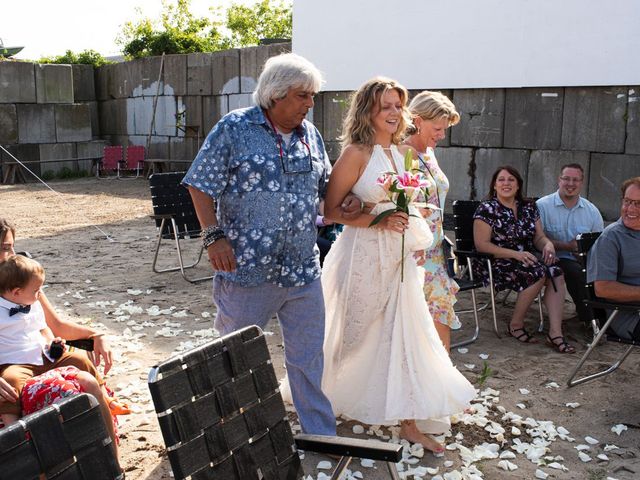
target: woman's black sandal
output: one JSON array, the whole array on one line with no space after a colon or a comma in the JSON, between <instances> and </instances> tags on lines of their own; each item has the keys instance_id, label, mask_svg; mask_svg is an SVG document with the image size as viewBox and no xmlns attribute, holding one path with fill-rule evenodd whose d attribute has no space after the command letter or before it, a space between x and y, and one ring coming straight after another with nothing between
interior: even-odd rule
<instances>
[{"instance_id":1,"label":"woman's black sandal","mask_svg":"<svg viewBox=\"0 0 640 480\"><path fill-rule=\"evenodd\" d=\"M575 353L576 351L575 347L574 347L567 342L563 336L559 336L552 338L547 334L547 341L549 345L560 353ZM560 338L561 342L555 342Z\"/></svg>"},{"instance_id":2,"label":"woman's black sandal","mask_svg":"<svg viewBox=\"0 0 640 480\"><path fill-rule=\"evenodd\" d=\"M536 339L525 330L525 328L519 328L515 329L509 329L506 333L517 340L522 343L538 343ZM521 332L520 335L516 333Z\"/></svg>"}]
</instances>

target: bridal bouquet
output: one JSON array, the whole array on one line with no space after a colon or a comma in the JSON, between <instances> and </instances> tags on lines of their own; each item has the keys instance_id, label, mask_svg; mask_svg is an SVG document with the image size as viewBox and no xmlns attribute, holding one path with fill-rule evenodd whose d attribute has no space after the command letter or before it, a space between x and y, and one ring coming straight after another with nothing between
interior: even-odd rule
<instances>
[{"instance_id":1,"label":"bridal bouquet","mask_svg":"<svg viewBox=\"0 0 640 480\"><path fill-rule=\"evenodd\" d=\"M410 216L418 216L409 213L409 208L410 204L415 203L419 197L425 199L429 198L427 187L428 181L422 170L419 169L419 162L413 159L411 151L408 151L404 158L405 171L401 173L389 172L384 172L375 182L385 190L390 201L396 207L384 211L378 214L369 225L374 226L388 216L396 212L403 212ZM404 273L404 263L405 235L403 232L402 236L401 281L403 281ZM438 208L434 205L426 204L426 208Z\"/></svg>"}]
</instances>

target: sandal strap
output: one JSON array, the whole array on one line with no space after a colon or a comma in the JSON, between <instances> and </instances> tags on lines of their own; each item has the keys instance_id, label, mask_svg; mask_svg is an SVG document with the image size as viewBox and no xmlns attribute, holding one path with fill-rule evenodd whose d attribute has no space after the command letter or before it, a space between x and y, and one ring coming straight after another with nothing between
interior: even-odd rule
<instances>
[{"instance_id":1,"label":"sandal strap","mask_svg":"<svg viewBox=\"0 0 640 480\"><path fill-rule=\"evenodd\" d=\"M568 351L574 350L576 349L565 340L564 336L559 336L552 338L548 336L547 337L551 344L555 346L561 353L564 353ZM560 339L562 341L558 343L557 344L556 340Z\"/></svg>"},{"instance_id":2,"label":"sandal strap","mask_svg":"<svg viewBox=\"0 0 640 480\"><path fill-rule=\"evenodd\" d=\"M518 328L513 330L509 329L509 331L510 335L515 338L519 341L523 343L528 343L533 337L527 332L525 328ZM522 332L520 335L516 335L516 332ZM520 339L524 337L525 339L523 340Z\"/></svg>"}]
</instances>

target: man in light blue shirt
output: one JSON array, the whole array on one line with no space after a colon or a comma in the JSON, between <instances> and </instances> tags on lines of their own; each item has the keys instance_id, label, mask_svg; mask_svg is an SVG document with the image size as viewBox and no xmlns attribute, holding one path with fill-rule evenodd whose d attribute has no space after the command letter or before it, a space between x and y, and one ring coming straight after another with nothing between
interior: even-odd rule
<instances>
[{"instance_id":1,"label":"man in light blue shirt","mask_svg":"<svg viewBox=\"0 0 640 480\"><path fill-rule=\"evenodd\" d=\"M558 182L559 187L557 191L538 200L537 205L541 216L541 220L545 233L555 247L560 266L564 272L567 289L575 304L577 316L585 325L589 325L591 321L588 310L584 304L584 288L586 280L582 267L574 255L577 250L576 236L581 233L594 232L601 232L604 228L604 223L598 208L580 195L584 178L584 172L581 165L574 163L562 166Z\"/></svg>"}]
</instances>

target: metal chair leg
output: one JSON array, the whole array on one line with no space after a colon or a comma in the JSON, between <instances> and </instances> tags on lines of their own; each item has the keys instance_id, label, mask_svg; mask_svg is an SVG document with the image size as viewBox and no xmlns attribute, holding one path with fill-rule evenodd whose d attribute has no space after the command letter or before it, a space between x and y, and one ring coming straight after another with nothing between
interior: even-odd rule
<instances>
[{"instance_id":1,"label":"metal chair leg","mask_svg":"<svg viewBox=\"0 0 640 480\"><path fill-rule=\"evenodd\" d=\"M333 480L340 480L341 477L344 472L351 461L353 457L347 456L343 456L340 460L330 479Z\"/></svg>"},{"instance_id":2,"label":"metal chair leg","mask_svg":"<svg viewBox=\"0 0 640 480\"><path fill-rule=\"evenodd\" d=\"M501 338L498 328L497 321L495 301L495 293L493 285L494 285L492 271L491 259L487 259L487 267L489 275L490 283L489 287L491 300L492 313L493 317L494 329L495 333L498 338Z\"/></svg>"},{"instance_id":3,"label":"metal chair leg","mask_svg":"<svg viewBox=\"0 0 640 480\"><path fill-rule=\"evenodd\" d=\"M541 293L539 293L537 298L538 300L538 308L539 312L540 322L538 329L538 332L543 332L544 326L544 320L542 304L543 302Z\"/></svg>"},{"instance_id":4,"label":"metal chair leg","mask_svg":"<svg viewBox=\"0 0 640 480\"><path fill-rule=\"evenodd\" d=\"M472 302L473 308L472 310L467 310L455 312L459 314L466 313L473 313L474 317L475 325L475 330L473 336L469 339L465 340L455 343L451 344L451 349L456 348L470 344L476 341L479 335L479 321L477 305L475 293L475 289L471 289Z\"/></svg>"},{"instance_id":5,"label":"metal chair leg","mask_svg":"<svg viewBox=\"0 0 640 480\"><path fill-rule=\"evenodd\" d=\"M391 477L394 480L400 480L400 477L397 470L396 465L392 462L387 462L387 466Z\"/></svg>"}]
</instances>

